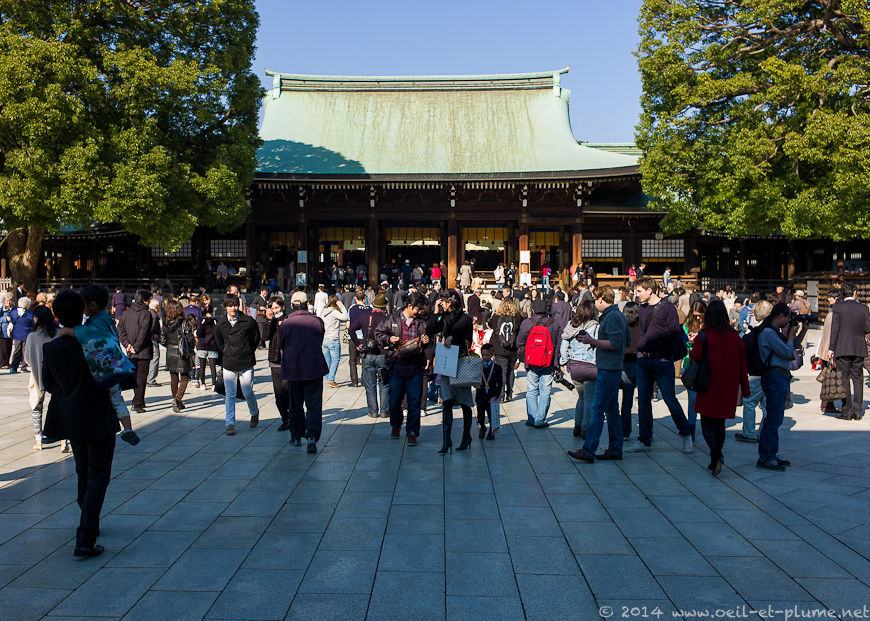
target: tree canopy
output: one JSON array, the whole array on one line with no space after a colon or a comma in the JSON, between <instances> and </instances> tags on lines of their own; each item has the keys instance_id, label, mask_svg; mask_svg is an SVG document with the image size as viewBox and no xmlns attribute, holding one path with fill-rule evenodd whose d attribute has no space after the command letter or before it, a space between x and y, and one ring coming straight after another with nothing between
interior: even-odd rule
<instances>
[{"instance_id":1,"label":"tree canopy","mask_svg":"<svg viewBox=\"0 0 870 621\"><path fill-rule=\"evenodd\" d=\"M681 232L701 224L707 229L732 235L783 233L792 237L828 237L839 240L870 236L870 10L867 0L645 0L639 18L641 41L637 54L643 82L642 113L636 141L645 154L641 165L644 191L652 197L652 207L668 211L662 225L667 233Z\"/></svg>"},{"instance_id":2,"label":"tree canopy","mask_svg":"<svg viewBox=\"0 0 870 621\"><path fill-rule=\"evenodd\" d=\"M196 226L206 224L225 230L240 225L247 212L244 194L252 179L259 142L257 128L261 88L251 69L258 19L252 0L0 0L0 219L8 230L28 226L33 234L67 225L115 222L141 237L144 244L173 247L189 239Z\"/></svg>"}]
</instances>

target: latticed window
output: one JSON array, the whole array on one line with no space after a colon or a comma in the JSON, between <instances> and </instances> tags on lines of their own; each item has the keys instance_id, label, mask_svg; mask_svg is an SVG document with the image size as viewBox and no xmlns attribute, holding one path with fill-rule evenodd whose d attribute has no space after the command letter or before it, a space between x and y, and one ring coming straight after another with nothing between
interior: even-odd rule
<instances>
[{"instance_id":1,"label":"latticed window","mask_svg":"<svg viewBox=\"0 0 870 621\"><path fill-rule=\"evenodd\" d=\"M151 247L151 256L157 258L192 258L192 248L190 242L184 242L177 250L173 251L166 250L161 247Z\"/></svg>"},{"instance_id":2,"label":"latticed window","mask_svg":"<svg viewBox=\"0 0 870 621\"><path fill-rule=\"evenodd\" d=\"M622 239L583 239L582 241L582 255L584 259L612 259L621 260L622 256Z\"/></svg>"},{"instance_id":3,"label":"latticed window","mask_svg":"<svg viewBox=\"0 0 870 621\"><path fill-rule=\"evenodd\" d=\"M684 258L684 239L642 239L641 244L642 256L644 260L666 259L675 260Z\"/></svg>"},{"instance_id":4,"label":"latticed window","mask_svg":"<svg viewBox=\"0 0 870 621\"><path fill-rule=\"evenodd\" d=\"M245 239L215 239L210 241L210 250L212 258L246 258L247 254L247 247Z\"/></svg>"}]
</instances>

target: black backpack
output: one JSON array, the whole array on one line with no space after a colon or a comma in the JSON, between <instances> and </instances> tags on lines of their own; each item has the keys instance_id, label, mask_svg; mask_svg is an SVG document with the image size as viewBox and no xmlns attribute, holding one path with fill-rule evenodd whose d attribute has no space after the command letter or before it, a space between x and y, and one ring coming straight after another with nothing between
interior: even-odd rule
<instances>
[{"instance_id":1,"label":"black backpack","mask_svg":"<svg viewBox=\"0 0 870 621\"><path fill-rule=\"evenodd\" d=\"M516 335L514 323L512 319L505 317L499 323L497 332L499 343L504 349L511 350L515 348Z\"/></svg>"},{"instance_id":2,"label":"black backpack","mask_svg":"<svg viewBox=\"0 0 870 621\"><path fill-rule=\"evenodd\" d=\"M761 359L759 344L758 342L761 331L758 327L743 335L742 339L744 344L748 375L753 376L761 376L768 365Z\"/></svg>"}]
</instances>

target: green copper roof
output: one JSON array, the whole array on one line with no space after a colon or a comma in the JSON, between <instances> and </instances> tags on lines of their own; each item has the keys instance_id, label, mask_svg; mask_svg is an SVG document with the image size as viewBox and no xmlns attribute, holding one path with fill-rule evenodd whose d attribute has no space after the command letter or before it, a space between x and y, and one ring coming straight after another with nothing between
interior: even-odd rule
<instances>
[{"instance_id":1,"label":"green copper roof","mask_svg":"<svg viewBox=\"0 0 870 621\"><path fill-rule=\"evenodd\" d=\"M570 126L568 114L569 92L560 86L560 77L568 68L540 73L474 76L444 76L348 77L295 75L267 72L275 82L265 101L264 120L259 134L265 142L258 155L260 172L313 175L354 174L376 175L417 174L460 175L498 173L541 173L600 172L604 174L636 174L638 157L591 148L577 143Z\"/></svg>"},{"instance_id":2,"label":"green copper roof","mask_svg":"<svg viewBox=\"0 0 870 621\"><path fill-rule=\"evenodd\" d=\"M606 151L614 153L618 153L640 157L642 156L642 150L634 143L597 143L585 142L584 145L588 147Z\"/></svg>"}]
</instances>

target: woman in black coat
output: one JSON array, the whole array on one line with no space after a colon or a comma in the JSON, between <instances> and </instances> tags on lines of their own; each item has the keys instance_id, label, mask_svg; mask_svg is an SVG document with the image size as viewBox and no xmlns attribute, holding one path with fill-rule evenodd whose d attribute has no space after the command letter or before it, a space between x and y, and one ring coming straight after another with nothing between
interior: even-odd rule
<instances>
[{"instance_id":1,"label":"woman in black coat","mask_svg":"<svg viewBox=\"0 0 870 621\"><path fill-rule=\"evenodd\" d=\"M172 395L174 400L173 411L178 412L185 407L182 400L190 378L191 362L195 346L192 329L184 314L183 306L177 301L168 301L166 305L166 314L161 333L161 343L166 349L166 367L170 375L170 383ZM186 346L181 345L182 340L186 341ZM185 348L188 354L182 355Z\"/></svg>"},{"instance_id":2,"label":"woman in black coat","mask_svg":"<svg viewBox=\"0 0 870 621\"><path fill-rule=\"evenodd\" d=\"M441 294L434 307L433 314L436 330L442 334L444 345L459 346L459 356L467 355L473 336L472 319L462 310L462 296L455 290L450 290ZM439 453L444 454L452 447L451 435L453 419L453 405L460 405L463 415L463 435L457 450L466 450L471 445L472 408L474 404L470 387L452 387L448 378L441 378L442 411L442 426L443 444Z\"/></svg>"}]
</instances>

